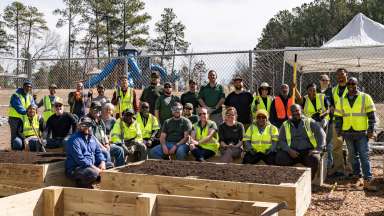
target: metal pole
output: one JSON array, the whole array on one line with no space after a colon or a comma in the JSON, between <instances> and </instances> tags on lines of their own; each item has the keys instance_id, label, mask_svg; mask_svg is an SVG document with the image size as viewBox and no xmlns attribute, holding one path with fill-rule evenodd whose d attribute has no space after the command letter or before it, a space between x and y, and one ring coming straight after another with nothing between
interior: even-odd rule
<instances>
[{"instance_id":1,"label":"metal pole","mask_svg":"<svg viewBox=\"0 0 384 216\"><path fill-rule=\"evenodd\" d=\"M254 79L253 74L252 61L253 63L252 58L252 53L253 53L251 49L249 52L249 72L251 76L250 83L250 88L249 88L252 94L254 91Z\"/></svg>"},{"instance_id":2,"label":"metal pole","mask_svg":"<svg viewBox=\"0 0 384 216\"><path fill-rule=\"evenodd\" d=\"M300 75L299 81L300 79L300 83L299 86L300 84L299 89L300 94L302 94L302 90L301 92L302 88L302 79L303 75L300 71L299 73L299 77Z\"/></svg>"},{"instance_id":3,"label":"metal pole","mask_svg":"<svg viewBox=\"0 0 384 216\"><path fill-rule=\"evenodd\" d=\"M28 54L28 60L26 61L27 67L27 71L28 79L31 80L32 80L32 63L31 56L28 52L27 56Z\"/></svg>"},{"instance_id":4,"label":"metal pole","mask_svg":"<svg viewBox=\"0 0 384 216\"><path fill-rule=\"evenodd\" d=\"M282 84L284 84L285 74L285 66L286 62L284 58L283 63L283 69L282 80Z\"/></svg>"}]
</instances>

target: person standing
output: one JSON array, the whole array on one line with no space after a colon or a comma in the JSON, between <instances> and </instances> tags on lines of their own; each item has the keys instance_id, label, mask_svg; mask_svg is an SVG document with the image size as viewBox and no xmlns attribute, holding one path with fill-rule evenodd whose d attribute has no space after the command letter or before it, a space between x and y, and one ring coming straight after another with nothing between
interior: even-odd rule
<instances>
[{"instance_id":1,"label":"person standing","mask_svg":"<svg viewBox=\"0 0 384 216\"><path fill-rule=\"evenodd\" d=\"M303 116L302 113L301 106L297 104L293 104L290 108L292 114L292 118L284 122L279 132L279 142L278 146L279 150L276 155L276 165L283 166L291 166L300 163L307 167L311 167L312 179L313 180L320 164L320 155L325 145L325 132L313 119Z\"/></svg>"},{"instance_id":2,"label":"person standing","mask_svg":"<svg viewBox=\"0 0 384 216\"><path fill-rule=\"evenodd\" d=\"M184 107L185 109L185 105L188 103L192 104L194 109L193 110L193 114L196 114L199 105L197 88L196 81L195 82L192 78L190 81L189 79L189 91L186 92L181 95L181 103Z\"/></svg>"},{"instance_id":3,"label":"person standing","mask_svg":"<svg viewBox=\"0 0 384 216\"><path fill-rule=\"evenodd\" d=\"M180 101L179 97L172 94L172 87L171 83L168 82L164 84L164 90L163 95L161 95L158 99L157 97L155 108L155 115L158 120L159 120L161 125L166 121L164 120L171 118L172 114L171 107L173 107L177 102L181 102Z\"/></svg>"},{"instance_id":4,"label":"person standing","mask_svg":"<svg viewBox=\"0 0 384 216\"><path fill-rule=\"evenodd\" d=\"M35 105L35 102L32 96L32 83L29 79L23 83L23 87L22 88L18 88L15 93L11 96L10 101L8 112L8 122L10 127L11 137L11 141L10 143L12 144L17 136L19 131L22 126L22 122L23 116L25 116L27 112L27 108L31 105ZM12 150L13 146L11 145Z\"/></svg>"},{"instance_id":5,"label":"person standing","mask_svg":"<svg viewBox=\"0 0 384 216\"><path fill-rule=\"evenodd\" d=\"M223 86L217 83L217 75L216 71L212 70L211 69L208 73L208 77L209 83L201 88L199 92L199 96L198 97L200 106L203 107L207 108L210 119L216 123L217 125L221 124L223 120L222 115L222 106L224 103L225 99L225 95Z\"/></svg>"},{"instance_id":6,"label":"person standing","mask_svg":"<svg viewBox=\"0 0 384 216\"><path fill-rule=\"evenodd\" d=\"M238 114L238 116L237 120L242 123L245 129L249 128L248 127L252 122L251 108L253 100L253 95L249 92L244 90L243 79L240 77L235 77L233 80L233 84L235 88L235 91L231 92L226 98L224 104L227 107L235 107Z\"/></svg>"},{"instance_id":7,"label":"person standing","mask_svg":"<svg viewBox=\"0 0 384 216\"><path fill-rule=\"evenodd\" d=\"M39 107L44 106L44 110L42 115L45 123L48 121L49 117L53 115L55 113L54 108L54 104L55 102L59 97L55 95L56 93L57 85L55 84L51 84L49 87L49 92L50 94L45 96L41 99L39 103L37 103L38 108L41 108Z\"/></svg>"},{"instance_id":8,"label":"person standing","mask_svg":"<svg viewBox=\"0 0 384 216\"><path fill-rule=\"evenodd\" d=\"M332 89L330 85L330 79L328 75L324 74L323 73L320 77L320 86L319 93L327 94L327 91L331 91Z\"/></svg>"},{"instance_id":9,"label":"person standing","mask_svg":"<svg viewBox=\"0 0 384 216\"><path fill-rule=\"evenodd\" d=\"M301 102L303 109L303 113L306 117L314 119L317 122L325 129L328 123L329 118L328 113L329 115L329 107L328 100L326 100L325 95L321 93L317 93L317 87L315 83L310 83L307 87L307 95L303 96Z\"/></svg>"},{"instance_id":10,"label":"person standing","mask_svg":"<svg viewBox=\"0 0 384 216\"><path fill-rule=\"evenodd\" d=\"M372 177L371 166L369 156L369 147L368 140L374 138L374 132L376 120L375 114L376 108L371 96L358 90L358 81L354 76L348 79L347 85L348 93L343 97L341 97L339 103L336 104L335 111L335 126L337 135L341 136L345 139L347 146L349 155L349 160L352 164L353 174L354 178L361 178L361 170L362 170L364 181L364 188L368 190L376 191L377 187L372 184L373 176Z\"/></svg>"},{"instance_id":11,"label":"person standing","mask_svg":"<svg viewBox=\"0 0 384 216\"><path fill-rule=\"evenodd\" d=\"M102 84L98 84L100 85L97 85L97 88L98 96L94 98L92 98L92 102L93 102L97 101L101 103L102 107L103 106L107 103L110 103L110 101L105 95L105 88Z\"/></svg>"},{"instance_id":12,"label":"person standing","mask_svg":"<svg viewBox=\"0 0 384 216\"><path fill-rule=\"evenodd\" d=\"M192 127L191 122L186 118L182 116L183 106L177 101L172 108L172 118L166 119L161 129L160 144L152 148L149 153L150 158L159 159L170 159L175 155L176 160L184 160L188 154L189 148L187 144Z\"/></svg>"},{"instance_id":13,"label":"person standing","mask_svg":"<svg viewBox=\"0 0 384 216\"><path fill-rule=\"evenodd\" d=\"M247 130L244 136L243 141L245 141L245 147L246 153L243 159L243 164L257 164L262 159L267 165L271 165L275 164L275 158L278 140L278 128L268 122L268 113L266 109L261 109L256 112L255 116L256 120Z\"/></svg>"},{"instance_id":14,"label":"person standing","mask_svg":"<svg viewBox=\"0 0 384 216\"><path fill-rule=\"evenodd\" d=\"M273 99L274 99L272 95L271 94L272 88L268 83L264 82L263 82L258 89L258 95L255 96L253 101L252 104L252 112L253 118L257 117L255 115L257 111L263 109L267 111L270 116L270 111Z\"/></svg>"},{"instance_id":15,"label":"person standing","mask_svg":"<svg viewBox=\"0 0 384 216\"><path fill-rule=\"evenodd\" d=\"M125 110L129 109L133 109L136 113L139 109L135 90L129 86L128 78L125 76L120 79L120 87L114 91L112 101L112 103L117 109L116 117L119 118L118 114L119 114Z\"/></svg>"},{"instance_id":16,"label":"person standing","mask_svg":"<svg viewBox=\"0 0 384 216\"><path fill-rule=\"evenodd\" d=\"M143 91L141 96L140 99L141 102L146 102L149 104L150 108L149 110L152 115L155 115L155 107L156 101L163 93L163 89L161 85L160 84L160 76L158 72L154 71L153 71L150 76L151 78L150 82L150 86L146 87Z\"/></svg>"},{"instance_id":17,"label":"person standing","mask_svg":"<svg viewBox=\"0 0 384 216\"><path fill-rule=\"evenodd\" d=\"M78 119L79 119L84 116L85 116L85 110L88 104L88 100L89 98L83 91L84 89L83 84L82 82L78 82L76 85L76 91L72 92L69 93L68 98L68 103L70 107L70 113L71 113Z\"/></svg>"},{"instance_id":18,"label":"person standing","mask_svg":"<svg viewBox=\"0 0 384 216\"><path fill-rule=\"evenodd\" d=\"M280 88L280 94L272 101L270 113L270 122L277 127L280 128L285 121L289 119L292 115L290 109L289 110L290 107L293 103L293 98L290 96L289 91L289 86L286 84L282 84Z\"/></svg>"}]
</instances>

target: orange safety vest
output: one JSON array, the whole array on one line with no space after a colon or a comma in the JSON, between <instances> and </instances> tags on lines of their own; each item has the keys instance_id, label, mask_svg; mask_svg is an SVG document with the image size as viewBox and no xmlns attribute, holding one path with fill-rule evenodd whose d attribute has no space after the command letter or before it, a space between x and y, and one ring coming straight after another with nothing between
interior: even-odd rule
<instances>
[{"instance_id":1,"label":"orange safety vest","mask_svg":"<svg viewBox=\"0 0 384 216\"><path fill-rule=\"evenodd\" d=\"M286 117L291 118L292 114L290 110L290 106L293 105L293 99L291 96L288 100L286 108L280 96L276 96L275 99L275 107L278 119L286 119Z\"/></svg>"}]
</instances>

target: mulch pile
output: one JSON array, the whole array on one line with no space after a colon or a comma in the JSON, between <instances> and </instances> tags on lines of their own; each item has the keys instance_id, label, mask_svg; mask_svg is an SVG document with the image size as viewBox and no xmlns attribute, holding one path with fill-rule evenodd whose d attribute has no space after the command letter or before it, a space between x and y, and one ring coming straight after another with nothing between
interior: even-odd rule
<instances>
[{"instance_id":1,"label":"mulch pile","mask_svg":"<svg viewBox=\"0 0 384 216\"><path fill-rule=\"evenodd\" d=\"M44 164L56 162L65 160L65 154L63 153L57 153L51 152L53 153L45 152L47 153L37 152L13 151L0 151L0 163L6 163L27 164Z\"/></svg>"},{"instance_id":2,"label":"mulch pile","mask_svg":"<svg viewBox=\"0 0 384 216\"><path fill-rule=\"evenodd\" d=\"M224 181L245 182L253 183L272 184L277 185L283 183L296 183L304 171L293 167L282 167L260 166L250 165L228 164L205 163L189 161L178 161L170 160L172 161L160 160L148 160L140 164L133 164L117 169L121 172L143 174L168 176L183 177L191 177L201 179L220 180Z\"/></svg>"}]
</instances>

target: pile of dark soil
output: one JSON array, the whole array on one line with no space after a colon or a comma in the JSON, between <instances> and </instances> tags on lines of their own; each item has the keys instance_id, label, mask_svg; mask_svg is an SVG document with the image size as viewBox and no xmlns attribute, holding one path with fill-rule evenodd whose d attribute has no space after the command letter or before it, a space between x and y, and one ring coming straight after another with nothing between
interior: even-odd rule
<instances>
[{"instance_id":1,"label":"pile of dark soil","mask_svg":"<svg viewBox=\"0 0 384 216\"><path fill-rule=\"evenodd\" d=\"M51 152L53 153L45 152L47 153L36 152L14 151L0 151L0 163L6 163L27 164L43 164L56 162L65 160L65 154L63 153L57 153Z\"/></svg>"},{"instance_id":2,"label":"pile of dark soil","mask_svg":"<svg viewBox=\"0 0 384 216\"><path fill-rule=\"evenodd\" d=\"M143 174L168 176L183 177L191 177L201 179L220 180L225 181L244 182L255 183L270 184L293 183L297 182L304 171L293 167L262 166L251 165L229 164L206 163L187 161L178 161L174 160L170 161L164 160L148 160L140 164L133 164L117 169L121 172Z\"/></svg>"}]
</instances>

